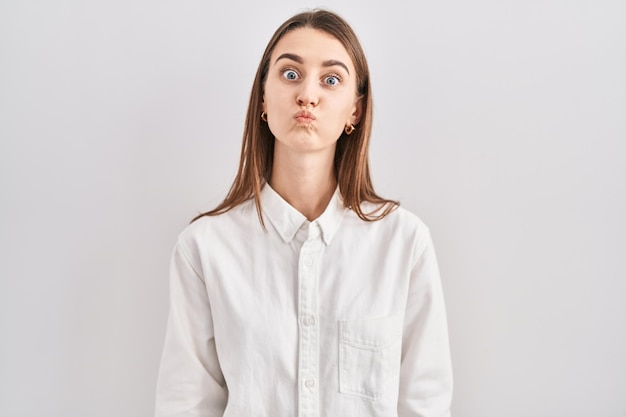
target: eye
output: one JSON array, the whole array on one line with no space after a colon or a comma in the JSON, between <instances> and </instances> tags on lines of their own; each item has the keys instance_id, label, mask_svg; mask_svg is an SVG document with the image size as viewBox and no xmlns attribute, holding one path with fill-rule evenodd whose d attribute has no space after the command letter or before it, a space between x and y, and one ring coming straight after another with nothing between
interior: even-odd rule
<instances>
[{"instance_id":1,"label":"eye","mask_svg":"<svg viewBox=\"0 0 626 417\"><path fill-rule=\"evenodd\" d=\"M325 84L329 86L334 86L340 83L341 82L341 78L337 75L333 75L335 74L324 77L323 81L324 83Z\"/></svg>"},{"instance_id":2,"label":"eye","mask_svg":"<svg viewBox=\"0 0 626 417\"><path fill-rule=\"evenodd\" d=\"M295 70L291 69L287 69L282 72L282 75L285 79L290 80L297 80L299 77L298 73Z\"/></svg>"}]
</instances>

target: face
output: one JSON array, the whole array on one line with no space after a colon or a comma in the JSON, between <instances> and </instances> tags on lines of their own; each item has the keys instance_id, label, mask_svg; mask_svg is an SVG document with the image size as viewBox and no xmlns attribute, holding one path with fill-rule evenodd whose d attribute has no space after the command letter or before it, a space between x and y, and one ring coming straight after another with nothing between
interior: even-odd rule
<instances>
[{"instance_id":1,"label":"face","mask_svg":"<svg viewBox=\"0 0 626 417\"><path fill-rule=\"evenodd\" d=\"M271 56L263 97L263 109L267 115L269 127L276 139L276 150L284 146L294 151L303 152L327 151L334 154L336 142L346 126L358 123L362 105L356 93L356 71L347 51L337 39L325 32L310 28L301 28L292 31L283 36L277 44Z\"/></svg>"}]
</instances>

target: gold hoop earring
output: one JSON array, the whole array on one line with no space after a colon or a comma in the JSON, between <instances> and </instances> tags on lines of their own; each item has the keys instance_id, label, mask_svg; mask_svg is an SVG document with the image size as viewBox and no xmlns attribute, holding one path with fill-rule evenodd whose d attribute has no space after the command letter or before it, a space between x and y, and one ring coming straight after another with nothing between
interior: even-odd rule
<instances>
[{"instance_id":1,"label":"gold hoop earring","mask_svg":"<svg viewBox=\"0 0 626 417\"><path fill-rule=\"evenodd\" d=\"M353 124L349 124L351 125L346 126L344 130L347 135L351 135L355 129L355 126Z\"/></svg>"},{"instance_id":2,"label":"gold hoop earring","mask_svg":"<svg viewBox=\"0 0 626 417\"><path fill-rule=\"evenodd\" d=\"M267 123L267 115L263 110L260 116L261 120L262 120Z\"/></svg>"}]
</instances>

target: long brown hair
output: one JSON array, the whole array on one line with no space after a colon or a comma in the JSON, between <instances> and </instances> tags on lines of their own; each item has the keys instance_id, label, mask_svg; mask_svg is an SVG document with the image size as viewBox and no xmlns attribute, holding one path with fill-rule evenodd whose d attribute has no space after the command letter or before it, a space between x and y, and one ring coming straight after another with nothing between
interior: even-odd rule
<instances>
[{"instance_id":1,"label":"long brown hair","mask_svg":"<svg viewBox=\"0 0 626 417\"><path fill-rule=\"evenodd\" d=\"M362 117L349 138L344 131L338 140L335 153L334 166L340 192L345 206L353 210L362 219L366 221L380 220L392 211L399 204L394 201L381 198L374 191L369 172L368 152L372 123L372 101L369 70L365 55L356 35L346 21L334 13L324 10L314 10L295 15L280 26L267 45L254 79L246 117L239 167L236 177L224 201L214 209L196 216L192 222L203 216L219 215L232 209L250 199L254 198L260 222L264 225L261 208L260 194L263 186L271 177L275 139L266 123L261 120L263 93L271 56L276 45L283 36L294 29L307 27L320 30L333 36L343 44L352 60L356 70L357 82L357 93L362 102ZM363 212L361 206L361 202L370 202L377 206L373 211Z\"/></svg>"}]
</instances>

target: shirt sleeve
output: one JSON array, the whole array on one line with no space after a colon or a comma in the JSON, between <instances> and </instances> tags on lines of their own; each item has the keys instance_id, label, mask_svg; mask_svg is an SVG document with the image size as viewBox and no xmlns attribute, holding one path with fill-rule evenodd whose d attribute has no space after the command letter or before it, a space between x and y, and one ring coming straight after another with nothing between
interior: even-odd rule
<instances>
[{"instance_id":1,"label":"shirt sleeve","mask_svg":"<svg viewBox=\"0 0 626 417\"><path fill-rule=\"evenodd\" d=\"M446 314L442 289L436 257L429 233L425 244L411 272L403 335L398 408L398 417L449 417L452 394L452 372Z\"/></svg>"},{"instance_id":2,"label":"shirt sleeve","mask_svg":"<svg viewBox=\"0 0 626 417\"><path fill-rule=\"evenodd\" d=\"M195 266L179 241L173 253L170 266L170 309L156 392L155 417L180 417L184 416L211 417L223 416L228 394L223 375L219 365L215 342L212 315L206 288L198 261Z\"/></svg>"}]
</instances>

